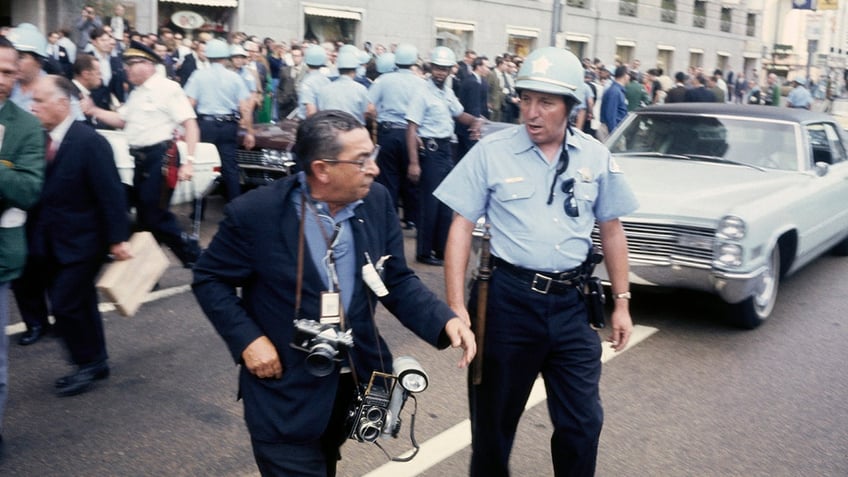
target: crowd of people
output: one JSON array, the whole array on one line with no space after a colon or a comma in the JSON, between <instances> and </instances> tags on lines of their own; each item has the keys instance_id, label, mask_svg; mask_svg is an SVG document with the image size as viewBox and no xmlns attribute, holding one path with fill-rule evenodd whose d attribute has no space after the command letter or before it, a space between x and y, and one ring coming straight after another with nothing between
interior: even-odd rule
<instances>
[{"instance_id":1,"label":"crowd of people","mask_svg":"<svg viewBox=\"0 0 848 477\"><path fill-rule=\"evenodd\" d=\"M0 330L8 323L10 287L27 328L17 342L28 347L52 331L62 336L76 370L55 382L59 397L84 393L111 373L94 282L107 254L114 260L130 259L128 207L135 207L135 230L148 230L194 273L193 293L241 368L240 389L257 464L263 475L334 475L340 445L351 433L343 418L374 371L391 374L391 356L374 323L375 298L419 336L436 347L463 347L462 368L475 358L482 318L489 322L480 383L469 382L473 437L471 475L506 475L513 437L532 382L540 372L554 398L548 405L555 429L551 443L556 475L593 475L603 416L599 401L600 343L589 323L584 286L594 259L591 232L597 220L613 290L612 339L616 351L625 348L631 332L626 240L618 218L639 206L619 169L600 142L634 109L650 104L681 102L727 102L780 105L778 77L769 74L766 85L719 69L708 75L696 67L670 77L659 67L642 72L639 60L607 66L601 60L579 59L565 49L541 48L524 57L506 52L491 59L467 49L460 59L445 45L423 52L410 43L354 45L306 40L286 42L235 32L222 39L204 32L191 39L164 26L156 33L137 33L118 4L107 18L86 5L71 27L44 34L30 23L0 32ZM216 145L220 156L226 216L208 249L201 252L197 238L182 230L168 204L177 181L192 179L195 146L201 141ZM243 197L235 150L254 147L256 123L297 120L297 173ZM488 309L478 306L479 283L465 296L471 234L479 217L487 218L492 237L493 274ZM446 303L424 287L404 260L402 228L415 229L417 262L445 268ZM126 197L107 142L96 129L123 129L135 163L132 192ZM302 346L290 346L304 331L336 347L330 379L311 370ZM7 336L0 337L0 420L7 391ZM785 101L788 107L810 108L811 98L801 77ZM480 139L485 122L517 123L523 122ZM187 154L179 157L176 141L185 140ZM348 347L345 332L357 343Z\"/></svg>"}]
</instances>

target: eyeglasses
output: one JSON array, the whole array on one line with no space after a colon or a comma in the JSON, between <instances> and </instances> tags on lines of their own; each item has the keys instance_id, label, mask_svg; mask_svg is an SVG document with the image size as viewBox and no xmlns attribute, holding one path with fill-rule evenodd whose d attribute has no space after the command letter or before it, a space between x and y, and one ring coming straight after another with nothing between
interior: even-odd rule
<instances>
[{"instance_id":1,"label":"eyeglasses","mask_svg":"<svg viewBox=\"0 0 848 477\"><path fill-rule=\"evenodd\" d=\"M371 161L376 162L380 149L378 144L374 149L369 155L364 158L357 160L324 159L322 161L329 163L337 163L350 164L357 165L361 173L366 171L368 162Z\"/></svg>"},{"instance_id":2,"label":"eyeglasses","mask_svg":"<svg viewBox=\"0 0 848 477\"><path fill-rule=\"evenodd\" d=\"M561 190L565 195L565 199L563 204L566 215L572 218L579 217L579 210L574 193L574 188L575 178L569 178L561 183Z\"/></svg>"}]
</instances>

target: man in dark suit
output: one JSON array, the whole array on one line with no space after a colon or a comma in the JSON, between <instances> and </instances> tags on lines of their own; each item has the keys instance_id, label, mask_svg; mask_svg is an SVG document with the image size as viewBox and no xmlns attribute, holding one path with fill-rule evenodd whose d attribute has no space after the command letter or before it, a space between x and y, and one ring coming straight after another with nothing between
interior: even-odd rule
<instances>
[{"instance_id":1,"label":"man in dark suit","mask_svg":"<svg viewBox=\"0 0 848 477\"><path fill-rule=\"evenodd\" d=\"M303 62L303 51L299 45L293 45L290 52L292 58L293 64L289 65L284 64L280 69L279 78L276 94L276 98L278 105L278 115L281 120L297 109L298 104L297 93L297 86L302 79L306 76L308 69Z\"/></svg>"},{"instance_id":2,"label":"man in dark suit","mask_svg":"<svg viewBox=\"0 0 848 477\"><path fill-rule=\"evenodd\" d=\"M368 131L351 114L327 109L314 114L299 125L295 152L303 172L237 198L226 207L226 216L211 243L194 268L193 290L202 308L227 345L236 363L241 365L239 387L257 464L262 475L334 476L340 446L347 437L344 418L357 396L361 395L374 371L393 374L391 355L374 322L374 307L378 300L408 328L433 345L465 348L459 366L467 366L476 350L469 326L422 284L404 260L403 237L391 198L381 185L372 183L379 170ZM342 364L333 364L320 375L308 367L306 351L290 346L297 341L293 319L326 329L326 334L339 334L352 329L353 347L337 345Z\"/></svg>"},{"instance_id":3,"label":"man in dark suit","mask_svg":"<svg viewBox=\"0 0 848 477\"><path fill-rule=\"evenodd\" d=\"M677 103L684 102L687 89L685 85L688 78L686 74L680 71L675 74L676 83L674 87L669 90L665 102L668 103Z\"/></svg>"},{"instance_id":4,"label":"man in dark suit","mask_svg":"<svg viewBox=\"0 0 848 477\"><path fill-rule=\"evenodd\" d=\"M112 56L115 41L110 33L101 28L95 28L91 34L91 42L94 47L93 55L98 59L102 74L102 85L98 88L91 91L92 101L100 108L111 110L114 103L123 103L126 98L125 84L126 78L121 58L117 56Z\"/></svg>"},{"instance_id":5,"label":"man in dark suit","mask_svg":"<svg viewBox=\"0 0 848 477\"><path fill-rule=\"evenodd\" d=\"M195 50L190 54L185 57L182 63L176 72L181 86L185 86L188 79L195 70L199 68L204 68L209 66L209 62L205 55L205 42L199 41L196 46Z\"/></svg>"},{"instance_id":6,"label":"man in dark suit","mask_svg":"<svg viewBox=\"0 0 848 477\"><path fill-rule=\"evenodd\" d=\"M103 327L99 311L95 279L108 253L118 260L131 257L127 236L129 231L124 190L119 177L108 141L87 125L74 121L70 106L73 85L65 77L50 75L38 80L33 97L33 112L48 132L45 181L38 204L29 217L29 255L27 269L21 279L23 286L15 286L16 297L22 306L45 306L44 297L45 288L59 333L63 337L71 359L77 367L76 372L55 381L58 396L69 396L87 391L95 380L107 378L109 372ZM33 262L36 266L34 271L30 266Z\"/></svg>"},{"instance_id":7,"label":"man in dark suit","mask_svg":"<svg viewBox=\"0 0 848 477\"><path fill-rule=\"evenodd\" d=\"M707 81L703 75L700 74L692 76L692 88L687 90L684 96L684 102L716 102L716 98L713 92L706 88Z\"/></svg>"},{"instance_id":8,"label":"man in dark suit","mask_svg":"<svg viewBox=\"0 0 848 477\"><path fill-rule=\"evenodd\" d=\"M487 57L481 56L475 58L472 62L472 73L462 81L458 98L463 107L465 112L476 118L488 117L488 77L490 70ZM458 122L455 127L458 141L458 154L456 159L461 159L465 154L478 141L470 139L468 126Z\"/></svg>"},{"instance_id":9,"label":"man in dark suit","mask_svg":"<svg viewBox=\"0 0 848 477\"><path fill-rule=\"evenodd\" d=\"M473 62L477 57L475 50L466 50L464 54L463 60L457 63L458 67L456 74L456 79L453 84L454 93L459 96L461 84L467 77L472 75L474 69Z\"/></svg>"}]
</instances>

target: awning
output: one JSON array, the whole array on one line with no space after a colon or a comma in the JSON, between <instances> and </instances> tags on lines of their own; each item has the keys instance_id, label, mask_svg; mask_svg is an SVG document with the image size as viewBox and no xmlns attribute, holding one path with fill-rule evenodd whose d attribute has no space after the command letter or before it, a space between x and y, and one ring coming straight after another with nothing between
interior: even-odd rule
<instances>
[{"instance_id":1,"label":"awning","mask_svg":"<svg viewBox=\"0 0 848 477\"><path fill-rule=\"evenodd\" d=\"M636 42L632 40L620 39L616 39L616 46L632 47L636 47Z\"/></svg>"},{"instance_id":2,"label":"awning","mask_svg":"<svg viewBox=\"0 0 848 477\"><path fill-rule=\"evenodd\" d=\"M506 31L508 35L515 36L533 38L538 38L540 31L538 28L521 27L513 26L507 26Z\"/></svg>"},{"instance_id":3,"label":"awning","mask_svg":"<svg viewBox=\"0 0 848 477\"><path fill-rule=\"evenodd\" d=\"M362 17L362 12L358 10L312 6L304 6L304 14L309 15L352 20L361 21Z\"/></svg>"},{"instance_id":4,"label":"awning","mask_svg":"<svg viewBox=\"0 0 848 477\"><path fill-rule=\"evenodd\" d=\"M665 51L674 51L676 50L676 46L658 44L657 47L658 50Z\"/></svg>"},{"instance_id":5,"label":"awning","mask_svg":"<svg viewBox=\"0 0 848 477\"><path fill-rule=\"evenodd\" d=\"M435 24L436 28L447 30L462 31L474 31L476 27L474 23L468 22L449 20L442 20L436 19Z\"/></svg>"},{"instance_id":6,"label":"awning","mask_svg":"<svg viewBox=\"0 0 848 477\"><path fill-rule=\"evenodd\" d=\"M752 51L744 51L742 55L745 58L758 58L762 57L760 52Z\"/></svg>"},{"instance_id":7,"label":"awning","mask_svg":"<svg viewBox=\"0 0 848 477\"><path fill-rule=\"evenodd\" d=\"M226 7L233 8L238 6L238 0L160 0L161 2L166 3L173 3L193 5L209 6L218 7Z\"/></svg>"},{"instance_id":8,"label":"awning","mask_svg":"<svg viewBox=\"0 0 848 477\"><path fill-rule=\"evenodd\" d=\"M726 57L730 57L731 55L731 53L726 51L717 51L716 54L718 56Z\"/></svg>"},{"instance_id":9,"label":"awning","mask_svg":"<svg viewBox=\"0 0 848 477\"><path fill-rule=\"evenodd\" d=\"M581 43L588 43L591 39L589 35L577 34L566 33L565 37L567 41Z\"/></svg>"},{"instance_id":10,"label":"awning","mask_svg":"<svg viewBox=\"0 0 848 477\"><path fill-rule=\"evenodd\" d=\"M691 48L687 51L689 51L689 53L698 54L703 54L704 52L704 50L700 48Z\"/></svg>"}]
</instances>

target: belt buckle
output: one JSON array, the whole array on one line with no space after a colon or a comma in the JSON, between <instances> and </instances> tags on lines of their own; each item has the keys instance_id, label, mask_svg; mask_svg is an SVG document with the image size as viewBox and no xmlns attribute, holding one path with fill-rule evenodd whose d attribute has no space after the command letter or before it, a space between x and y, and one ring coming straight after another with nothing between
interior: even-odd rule
<instances>
[{"instance_id":1,"label":"belt buckle","mask_svg":"<svg viewBox=\"0 0 848 477\"><path fill-rule=\"evenodd\" d=\"M428 137L426 146L428 151L432 152L436 152L438 149L438 144L435 139L431 138L429 138Z\"/></svg>"},{"instance_id":2,"label":"belt buckle","mask_svg":"<svg viewBox=\"0 0 848 477\"><path fill-rule=\"evenodd\" d=\"M548 294L553 279L544 275L536 273L531 284L531 290L543 294ZM538 288L539 283L543 280L545 280L543 289Z\"/></svg>"}]
</instances>

